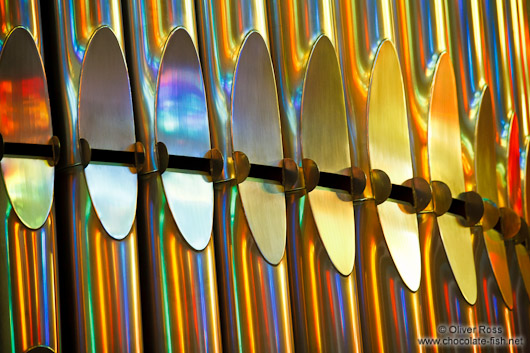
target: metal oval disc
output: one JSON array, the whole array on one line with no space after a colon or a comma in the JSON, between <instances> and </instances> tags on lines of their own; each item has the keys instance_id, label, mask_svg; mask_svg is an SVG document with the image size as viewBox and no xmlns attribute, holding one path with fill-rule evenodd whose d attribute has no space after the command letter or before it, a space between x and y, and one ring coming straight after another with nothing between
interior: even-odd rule
<instances>
[{"instance_id":1,"label":"metal oval disc","mask_svg":"<svg viewBox=\"0 0 530 353\"><path fill-rule=\"evenodd\" d=\"M487 85L483 90L481 97L475 134L475 171L477 187L477 191L483 198L488 199L498 205L498 199L496 177L496 165L495 136L496 126L494 120L493 108L491 94ZM506 304L510 309L513 305L512 288L509 273L507 256L503 236L495 230L490 230L484 233L484 241L494 276L501 292L503 298Z\"/></svg>"},{"instance_id":2,"label":"metal oval disc","mask_svg":"<svg viewBox=\"0 0 530 353\"><path fill-rule=\"evenodd\" d=\"M0 54L0 131L5 142L47 144L52 136L52 129L47 84L42 62L34 40L30 33L25 29L17 27L9 35ZM34 229L40 228L46 220L50 211L53 201L54 167L49 165L47 161L27 158L4 157L0 163L2 173L8 196L17 215L25 226Z\"/></svg>"},{"instance_id":3,"label":"metal oval disc","mask_svg":"<svg viewBox=\"0 0 530 353\"><path fill-rule=\"evenodd\" d=\"M371 170L378 169L385 171L393 184L400 184L413 177L413 173L405 97L402 74L394 45L389 41L384 41L378 49L372 70L368 98L368 147L370 166ZM379 219L390 254L401 277L409 289L415 291L419 288L421 277L421 258L416 215L404 213L396 203L386 201L377 206Z\"/></svg>"},{"instance_id":4,"label":"metal oval disc","mask_svg":"<svg viewBox=\"0 0 530 353\"><path fill-rule=\"evenodd\" d=\"M261 35L257 32L252 32L245 39L239 54L233 83L232 110L232 136L233 150L244 152L251 163L274 166L278 166L283 157L282 141L280 126L279 108L274 73L268 49ZM279 185L247 178L244 182L238 185L243 208L249 227L260 251L267 261L273 264L278 264L283 257L285 251L286 237L286 209L283 187Z\"/></svg>"},{"instance_id":5,"label":"metal oval disc","mask_svg":"<svg viewBox=\"0 0 530 353\"><path fill-rule=\"evenodd\" d=\"M525 289L528 296L530 299L530 255L527 248L522 244L515 244L515 250L518 263L521 276L522 276Z\"/></svg>"},{"instance_id":6,"label":"metal oval disc","mask_svg":"<svg viewBox=\"0 0 530 353\"><path fill-rule=\"evenodd\" d=\"M105 149L119 151L134 151L135 137L132 102L128 74L124 58L117 39L112 31L107 27L101 27L94 34L90 40L85 55L82 67L80 83L78 125L80 138L85 138L93 149ZM84 170L89 193L97 215L108 234L117 239L122 239L129 234L135 218L137 198L137 176L127 166L90 163Z\"/></svg>"},{"instance_id":7,"label":"metal oval disc","mask_svg":"<svg viewBox=\"0 0 530 353\"><path fill-rule=\"evenodd\" d=\"M313 46L309 59L304 82L301 109L301 148L303 157L311 159L315 161L320 171L341 174L350 169L351 165L348 131L342 81L339 63L333 45L326 36L321 36ZM355 229L353 203L348 193L318 187L308 193L308 199L320 237L333 264L341 274L348 275L352 272L355 258Z\"/></svg>"},{"instance_id":8,"label":"metal oval disc","mask_svg":"<svg viewBox=\"0 0 530 353\"><path fill-rule=\"evenodd\" d=\"M428 144L429 164L431 180L443 181L455 196L466 191L462 160L459 118L456 84L452 63L448 54L444 52L438 59L432 83L428 127ZM441 237L447 257L456 281L466 301L472 305L477 301L477 281L471 234L469 229L460 225L455 216L445 214L437 218Z\"/></svg>"},{"instance_id":9,"label":"metal oval disc","mask_svg":"<svg viewBox=\"0 0 530 353\"><path fill-rule=\"evenodd\" d=\"M162 142L166 145L169 154L194 157L204 157L210 149L210 138L205 91L199 59L193 42L186 29L180 28L171 33L168 39L163 53L159 71L156 106L156 140ZM203 250L209 242L212 233L214 200L213 193L213 184L203 175L168 169L162 175L162 183L169 207L177 225L183 237L194 250Z\"/></svg>"}]
</instances>

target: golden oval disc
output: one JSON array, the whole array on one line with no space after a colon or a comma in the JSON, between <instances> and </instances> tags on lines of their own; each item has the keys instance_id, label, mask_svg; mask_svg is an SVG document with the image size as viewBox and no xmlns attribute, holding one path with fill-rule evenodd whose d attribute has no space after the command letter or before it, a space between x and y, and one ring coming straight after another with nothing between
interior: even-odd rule
<instances>
[{"instance_id":1,"label":"golden oval disc","mask_svg":"<svg viewBox=\"0 0 530 353\"><path fill-rule=\"evenodd\" d=\"M459 118L456 84L453 68L449 55L445 52L438 58L432 84L428 128L428 149L430 174L431 180L437 180L445 182L455 197L466 191L462 160ZM460 225L455 216L445 214L437 219L444 248L451 268L459 288L466 301L472 305L477 301L477 282L471 234L469 229Z\"/></svg>"},{"instance_id":2,"label":"golden oval disc","mask_svg":"<svg viewBox=\"0 0 530 353\"><path fill-rule=\"evenodd\" d=\"M498 206L498 199L496 177L495 133L496 129L493 110L491 94L489 88L485 85L480 98L480 104L475 133L475 171L477 187L477 191L484 199L488 199ZM483 233L485 243L493 273L503 298L506 304L509 308L513 308L512 288L509 274L506 250L502 235L495 230L490 230Z\"/></svg>"},{"instance_id":3,"label":"golden oval disc","mask_svg":"<svg viewBox=\"0 0 530 353\"><path fill-rule=\"evenodd\" d=\"M94 33L89 42L83 62L80 81L78 125L80 138L85 138L93 149L106 149L118 151L133 151L135 141L134 121L130 87L127 69L123 55L117 39L113 32L107 27L101 27ZM95 210L98 217L108 234L117 239L122 239L129 234L135 218L137 198L137 176L126 166L90 163L84 170L89 193Z\"/></svg>"},{"instance_id":4,"label":"golden oval disc","mask_svg":"<svg viewBox=\"0 0 530 353\"><path fill-rule=\"evenodd\" d=\"M348 131L342 80L339 63L333 45L326 36L320 36L313 46L308 62L303 88L301 108L301 150L303 158L308 158L315 161L320 171L340 174L348 172L351 166ZM352 272L355 259L355 230L353 204L347 192L326 189L319 187L308 193L308 201L321 239L331 261L339 272L346 276Z\"/></svg>"},{"instance_id":5,"label":"golden oval disc","mask_svg":"<svg viewBox=\"0 0 530 353\"><path fill-rule=\"evenodd\" d=\"M278 166L283 156L278 100L273 68L268 49L261 35L257 32L251 32L245 39L242 45L237 62L233 84L232 107L232 140L233 150L244 152L251 163L274 166ZM267 261L275 265L279 263L284 256L286 240L286 212L285 197L281 185L248 178L238 186L243 208L249 227L260 251Z\"/></svg>"},{"instance_id":6,"label":"golden oval disc","mask_svg":"<svg viewBox=\"0 0 530 353\"><path fill-rule=\"evenodd\" d=\"M530 299L530 256L528 251L526 247L522 244L515 244L515 250L518 262L520 273L523 279L524 286L529 299Z\"/></svg>"},{"instance_id":7,"label":"golden oval disc","mask_svg":"<svg viewBox=\"0 0 530 353\"><path fill-rule=\"evenodd\" d=\"M170 34L163 53L158 76L158 83L156 103L156 139L166 145L169 154L194 157L204 157L210 149L210 139L204 83L199 59L193 42L187 31L183 28L179 28ZM196 250L203 250L209 242L212 233L214 200L213 193L213 183L205 176L200 174L168 169L161 175L162 183L169 207L181 234L191 247Z\"/></svg>"},{"instance_id":8,"label":"golden oval disc","mask_svg":"<svg viewBox=\"0 0 530 353\"><path fill-rule=\"evenodd\" d=\"M0 54L0 115L2 119L0 123L0 131L5 142L47 144L52 136L51 117L46 79L41 58L33 37L25 28L17 27L11 31L6 40ZM0 162L2 175L10 201L17 215L25 226L34 229L40 228L46 220L50 211L53 201L54 167L49 165L47 161L27 158L4 157Z\"/></svg>"},{"instance_id":9,"label":"golden oval disc","mask_svg":"<svg viewBox=\"0 0 530 353\"><path fill-rule=\"evenodd\" d=\"M390 41L386 40L379 45L372 70L368 95L368 147L370 166L371 170L378 169L386 172L393 184L400 184L413 177L412 163L408 127L405 94L402 75L395 47ZM404 213L398 204L386 201L377 206L378 214L381 225L389 251L399 273L404 282L410 290L415 291L419 288L421 277L421 258L416 215Z\"/></svg>"}]
</instances>

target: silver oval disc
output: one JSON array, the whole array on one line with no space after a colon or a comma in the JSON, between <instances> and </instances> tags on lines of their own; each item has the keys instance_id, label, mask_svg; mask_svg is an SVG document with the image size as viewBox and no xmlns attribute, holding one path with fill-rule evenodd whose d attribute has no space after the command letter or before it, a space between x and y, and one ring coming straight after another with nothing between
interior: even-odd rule
<instances>
[{"instance_id":1,"label":"silver oval disc","mask_svg":"<svg viewBox=\"0 0 530 353\"><path fill-rule=\"evenodd\" d=\"M413 177L413 173L403 78L395 47L390 41L386 40L379 46L372 70L368 98L368 150L371 170L378 169L386 172L393 184L400 184ZM421 277L421 258L416 215L403 212L398 204L386 201L377 206L379 219L390 254L401 277L409 289L415 291L419 288Z\"/></svg>"},{"instance_id":2,"label":"silver oval disc","mask_svg":"<svg viewBox=\"0 0 530 353\"><path fill-rule=\"evenodd\" d=\"M105 149L119 151L133 151L135 140L134 121L130 87L127 69L121 48L115 35L108 27L101 27L93 35L89 42L83 62L80 81L78 126L80 138L87 139L92 149ZM90 196L97 215L108 234L117 239L122 239L129 234L135 218L137 198L137 176L126 166L90 163L84 170Z\"/></svg>"},{"instance_id":3,"label":"silver oval disc","mask_svg":"<svg viewBox=\"0 0 530 353\"><path fill-rule=\"evenodd\" d=\"M164 50L159 71L156 107L156 139L166 145L169 154L194 157L204 157L210 149L210 138L205 91L199 59L193 41L185 29L179 28L170 35ZM213 194L213 185L206 176L187 172L167 169L162 175L162 182L170 210L181 233L191 247L199 251L206 247L210 240L212 230L214 201Z\"/></svg>"},{"instance_id":4,"label":"silver oval disc","mask_svg":"<svg viewBox=\"0 0 530 353\"><path fill-rule=\"evenodd\" d=\"M239 54L234 78L232 102L232 136L233 150L245 152L251 163L274 166L278 166L283 157L278 100L274 75L270 54L264 41L260 34L256 32L252 32L246 37ZM260 251L267 261L273 264L278 264L283 257L285 251L286 237L286 212L285 199L282 186L253 179L248 179L238 185L243 208L249 227Z\"/></svg>"},{"instance_id":5,"label":"silver oval disc","mask_svg":"<svg viewBox=\"0 0 530 353\"><path fill-rule=\"evenodd\" d=\"M456 85L453 67L448 53L443 53L437 61L432 85L428 127L428 144L429 164L431 180L437 180L445 182L455 197L466 191L462 159L459 118ZM472 305L477 301L477 281L472 242L470 229L460 225L455 217L447 213L437 218L441 237L448 260L456 281L466 301Z\"/></svg>"},{"instance_id":6,"label":"silver oval disc","mask_svg":"<svg viewBox=\"0 0 530 353\"><path fill-rule=\"evenodd\" d=\"M308 158L315 161L320 171L340 174L348 172L351 166L347 120L340 67L333 45L326 36L320 36L313 46L309 59L304 81L301 109L301 150L303 158ZM346 276L352 272L355 258L355 229L353 204L348 193L336 190L331 190L318 187L308 193L308 201L321 239L332 263L340 273Z\"/></svg>"},{"instance_id":7,"label":"silver oval disc","mask_svg":"<svg viewBox=\"0 0 530 353\"><path fill-rule=\"evenodd\" d=\"M52 136L52 129L47 84L42 62L34 40L30 33L25 29L17 27L9 35L0 54L0 131L5 142L10 142L40 144L47 144ZM4 157L0 163L2 173L8 196L17 215L25 226L34 229L40 228L46 220L50 211L53 199L54 167L49 165L47 161L27 158Z\"/></svg>"}]
</instances>

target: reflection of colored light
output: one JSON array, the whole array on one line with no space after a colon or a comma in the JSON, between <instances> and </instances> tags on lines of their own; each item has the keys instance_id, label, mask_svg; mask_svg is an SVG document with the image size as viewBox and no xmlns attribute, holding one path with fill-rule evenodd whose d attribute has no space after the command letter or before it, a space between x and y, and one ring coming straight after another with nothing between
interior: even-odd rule
<instances>
[{"instance_id":1,"label":"reflection of colored light","mask_svg":"<svg viewBox=\"0 0 530 353\"><path fill-rule=\"evenodd\" d=\"M176 310L175 314L177 327L184 328L182 306L181 300L182 296L180 286L182 279L179 278L179 271L177 266L177 262L180 257L177 253L177 243L175 237L170 234L168 234L170 240L169 244L171 263L172 267L173 285L176 301L175 306ZM166 348L168 351L172 351L171 323L169 319L167 297L168 295L167 290L163 290L164 302L166 334ZM185 352L185 344L183 335L179 335L178 342L180 347L179 352ZM163 282L165 279L165 262L162 262L162 270ZM161 240L161 242L165 232L159 232ZM161 251L161 258L163 255L164 251Z\"/></svg>"},{"instance_id":2,"label":"reflection of colored light","mask_svg":"<svg viewBox=\"0 0 530 353\"><path fill-rule=\"evenodd\" d=\"M314 322L314 327L316 334L316 338L317 348L319 351L322 349L321 342L321 335L319 322L320 322L319 314L318 291L318 287L316 279L315 269L313 264L315 263L315 244L312 242L310 242L309 247L309 257L310 271L311 291L311 295L313 308L315 308L314 313L315 317Z\"/></svg>"},{"instance_id":3,"label":"reflection of colored light","mask_svg":"<svg viewBox=\"0 0 530 353\"><path fill-rule=\"evenodd\" d=\"M22 344L22 351L25 351L28 347L28 340L27 333L28 335L26 320L26 314L27 310L25 307L25 302L23 285L22 262L21 264L22 259L21 256L20 245L18 241L15 241L15 261L17 277L18 291L18 300L20 307L20 311L19 316L21 324ZM14 234L19 234L19 225L20 224L16 223L14 229ZM29 311L29 317L31 321L31 311ZM25 237L21 235L20 239L25 239ZM30 325L31 328L31 322Z\"/></svg>"},{"instance_id":4,"label":"reflection of colored light","mask_svg":"<svg viewBox=\"0 0 530 353\"><path fill-rule=\"evenodd\" d=\"M444 282L444 297L446 310L449 323L452 322L451 313L451 305L449 297L448 286L447 282Z\"/></svg>"},{"instance_id":5,"label":"reflection of colored light","mask_svg":"<svg viewBox=\"0 0 530 353\"><path fill-rule=\"evenodd\" d=\"M391 277L389 280L389 286L391 298L392 307L392 311L394 322L394 328L395 332L399 332L398 314L396 300L396 294L393 277L392 279ZM397 350L400 351L401 349L399 340L397 340L397 344L398 344Z\"/></svg>"},{"instance_id":6,"label":"reflection of colored light","mask_svg":"<svg viewBox=\"0 0 530 353\"><path fill-rule=\"evenodd\" d=\"M243 298L245 302L247 318L247 323L249 327L249 332L254 332L252 316L253 307L251 298L250 297L251 292L250 289L248 268L253 265L248 261L247 254L247 241L246 237L242 237L241 249L243 249L242 254L243 283L245 296ZM251 353L256 351L253 340L250 340L251 345L250 349Z\"/></svg>"},{"instance_id":7,"label":"reflection of colored light","mask_svg":"<svg viewBox=\"0 0 530 353\"><path fill-rule=\"evenodd\" d=\"M423 335L421 331L421 326L418 324L422 321L420 321L420 306L418 300L418 295L413 295L413 310L415 323L414 325L416 329L416 337L422 337ZM420 346L420 352L423 352L423 348L424 347Z\"/></svg>"},{"instance_id":8,"label":"reflection of colored light","mask_svg":"<svg viewBox=\"0 0 530 353\"><path fill-rule=\"evenodd\" d=\"M106 269L102 263L101 253L100 249L95 249L96 265L98 294L99 296L99 306L98 310L101 316L101 321L102 329L101 338L103 347L108 347L107 336L108 329L107 328L107 319L106 315L107 311L105 305L104 280L104 271L107 272ZM100 231L96 231L94 235L96 245L101 243L101 235L102 235ZM92 334L96 334L94 331Z\"/></svg>"},{"instance_id":9,"label":"reflection of colored light","mask_svg":"<svg viewBox=\"0 0 530 353\"><path fill-rule=\"evenodd\" d=\"M407 347L411 348L410 347L409 336L409 332L410 328L408 322L407 304L405 298L405 292L403 288L400 288L400 293L401 301L403 316L404 327L406 331L406 341Z\"/></svg>"},{"instance_id":10,"label":"reflection of colored light","mask_svg":"<svg viewBox=\"0 0 530 353\"><path fill-rule=\"evenodd\" d=\"M513 323L510 311L508 308L504 308L504 313L507 332L507 335L509 339L512 339L513 337ZM511 344L508 345L510 353L511 352L514 352L514 346Z\"/></svg>"},{"instance_id":11,"label":"reflection of colored light","mask_svg":"<svg viewBox=\"0 0 530 353\"><path fill-rule=\"evenodd\" d=\"M381 309L379 305L379 300L380 296L378 290L378 280L377 276L379 272L377 266L379 259L377 255L377 244L372 236L370 247L370 271L371 277L372 291L375 305L375 316L377 333L376 334L378 342L378 352L384 352L384 346L383 341L384 333L382 329L381 317Z\"/></svg>"},{"instance_id":12,"label":"reflection of colored light","mask_svg":"<svg viewBox=\"0 0 530 353\"><path fill-rule=\"evenodd\" d=\"M487 278L484 277L483 280L483 289L484 301L486 305L486 309L487 315L488 323L490 326L492 322L491 317L491 312L489 300L489 295L487 283Z\"/></svg>"},{"instance_id":13,"label":"reflection of colored light","mask_svg":"<svg viewBox=\"0 0 530 353\"><path fill-rule=\"evenodd\" d=\"M39 285L39 277L37 269L33 268L33 276L34 283L35 293L31 294L31 286L28 287L28 293L30 298L33 297L34 299L35 309L37 316L35 319L37 332L38 342L42 342L41 329L41 325L42 319L39 317L42 313L40 306L41 306L40 300L39 289L42 289ZM32 237L27 237L31 239L32 250L31 248L31 264L30 262L30 258L27 257L28 275L32 266L33 267L33 264L38 264L37 258L38 254L36 236L35 232L30 232Z\"/></svg>"},{"instance_id":14,"label":"reflection of colored light","mask_svg":"<svg viewBox=\"0 0 530 353\"><path fill-rule=\"evenodd\" d=\"M43 289L43 303L44 307L43 309L44 321L45 328L44 326L45 342L48 345L50 345L49 309L50 311L49 305L48 288L52 288L55 286L55 282L48 282L48 268L47 264L48 258L46 255L47 251L46 234L43 228L40 233L40 237L41 249L40 257L42 262L42 284L41 288Z\"/></svg>"},{"instance_id":15,"label":"reflection of colored light","mask_svg":"<svg viewBox=\"0 0 530 353\"><path fill-rule=\"evenodd\" d=\"M431 256L428 255L432 253L431 252L432 236L425 236L424 252L425 256L424 255L425 266L424 270L425 278L425 285L424 289L427 291L428 311L428 319L430 327L430 334L434 337L437 332L437 326L435 310L434 297L432 289L433 289L433 284L431 274L432 266L431 261Z\"/></svg>"}]
</instances>

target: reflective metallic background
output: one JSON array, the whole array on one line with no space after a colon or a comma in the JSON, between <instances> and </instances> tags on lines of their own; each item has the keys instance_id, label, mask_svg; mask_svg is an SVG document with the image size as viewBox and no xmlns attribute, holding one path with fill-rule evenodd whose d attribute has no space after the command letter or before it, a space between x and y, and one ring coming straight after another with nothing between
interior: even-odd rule
<instances>
[{"instance_id":1,"label":"reflective metallic background","mask_svg":"<svg viewBox=\"0 0 530 353\"><path fill-rule=\"evenodd\" d=\"M255 0L213 1L203 0L198 3L198 25L200 36L200 48L207 94L212 146L220 151L223 157L223 169L221 177L215 188L214 237L219 295L220 320L224 351L233 352L290 352L294 350L292 330L287 261L285 254L285 212L277 213L283 207L284 197L274 184L250 179L235 185L238 179L233 156L234 148L245 145L253 149L244 152L251 158L259 158L259 149L264 149L258 162L266 164L279 163L281 143L278 134L278 108L274 90L267 84L271 82L270 58L264 46L269 50L268 21L265 2ZM236 142L243 137L234 137L239 119L245 118L245 114L262 116L247 118L260 122L255 130L248 132L248 141L259 141L260 130L271 132L272 138L264 145ZM262 86L256 84L258 80L247 67L252 61L247 56L257 49L255 65L258 77L265 75L266 84ZM252 105L247 104L247 99L252 99L257 103ZM264 223L268 224L265 229L255 229Z\"/></svg>"},{"instance_id":2,"label":"reflective metallic background","mask_svg":"<svg viewBox=\"0 0 530 353\"><path fill-rule=\"evenodd\" d=\"M529 201L530 53L529 9L526 1L462 0L127 0L0 0L0 212L5 216L0 238L0 352L127 352L131 351L180 352L525 352L530 350L530 206ZM420 345L419 338L457 338L439 329L450 325L500 327L504 339L524 338L526 345ZM57 137L60 144L59 162L54 159ZM476 331L458 337L488 337ZM357 189L364 175L367 184L362 192ZM476 212L478 223L469 221Z\"/></svg>"},{"instance_id":3,"label":"reflective metallic background","mask_svg":"<svg viewBox=\"0 0 530 353\"><path fill-rule=\"evenodd\" d=\"M54 167L45 161L14 157L2 157L0 179L0 211L4 218L0 234L0 350L4 352L23 352L35 347L57 351L61 346L61 331L59 315L59 299L55 210L53 199ZM29 1L24 3L10 2L0 9L0 21L2 25L0 32L0 132L4 142L40 143L47 144L52 136L52 128L47 85L42 59L42 36L38 1Z\"/></svg>"},{"instance_id":4,"label":"reflective metallic background","mask_svg":"<svg viewBox=\"0 0 530 353\"><path fill-rule=\"evenodd\" d=\"M131 1L125 7L127 27L126 38L135 112L137 137L146 147L146 163L139 178L138 231L144 336L146 350L188 352L220 352L221 344L214 252L212 234L214 196L212 183L202 175L167 170L160 176L156 146L156 142L163 142L171 154L201 157L210 149L210 137L204 85L197 50L196 20L193 1Z\"/></svg>"}]
</instances>

